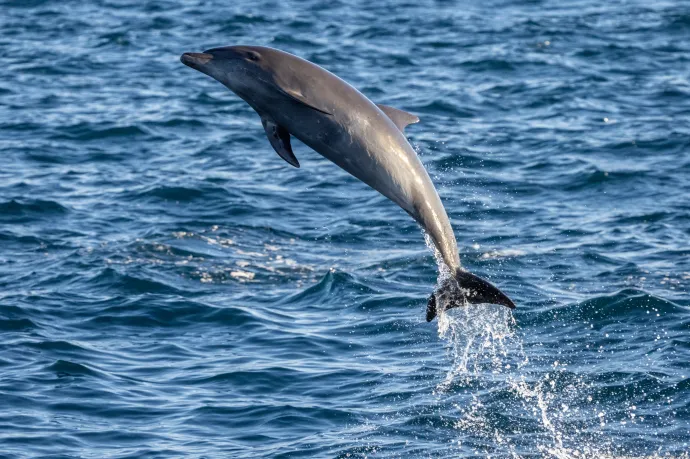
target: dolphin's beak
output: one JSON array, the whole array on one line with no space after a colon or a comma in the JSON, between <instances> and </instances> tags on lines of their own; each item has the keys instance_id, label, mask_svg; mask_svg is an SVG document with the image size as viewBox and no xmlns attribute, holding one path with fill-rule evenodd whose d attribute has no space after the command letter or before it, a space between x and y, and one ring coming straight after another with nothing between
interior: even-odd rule
<instances>
[{"instance_id":1,"label":"dolphin's beak","mask_svg":"<svg viewBox=\"0 0 690 459\"><path fill-rule=\"evenodd\" d=\"M198 70L213 59L213 55L206 53L184 53L180 59L182 63L190 67Z\"/></svg>"}]
</instances>

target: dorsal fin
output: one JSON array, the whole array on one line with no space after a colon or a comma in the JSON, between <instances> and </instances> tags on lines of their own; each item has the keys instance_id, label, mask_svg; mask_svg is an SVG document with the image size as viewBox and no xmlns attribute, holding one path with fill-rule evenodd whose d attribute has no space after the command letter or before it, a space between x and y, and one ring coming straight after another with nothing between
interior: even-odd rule
<instances>
[{"instance_id":1,"label":"dorsal fin","mask_svg":"<svg viewBox=\"0 0 690 459\"><path fill-rule=\"evenodd\" d=\"M278 154L282 158L291 165L297 168L301 167L291 148L290 137L288 130L283 127L278 125L271 119L266 117L265 117L261 117L262 123L269 141L274 149Z\"/></svg>"},{"instance_id":2,"label":"dorsal fin","mask_svg":"<svg viewBox=\"0 0 690 459\"><path fill-rule=\"evenodd\" d=\"M388 106L381 104L377 104L377 107L383 111L393 122L397 126L402 133L407 125L416 123L420 121L420 120L417 116L401 110Z\"/></svg>"}]
</instances>

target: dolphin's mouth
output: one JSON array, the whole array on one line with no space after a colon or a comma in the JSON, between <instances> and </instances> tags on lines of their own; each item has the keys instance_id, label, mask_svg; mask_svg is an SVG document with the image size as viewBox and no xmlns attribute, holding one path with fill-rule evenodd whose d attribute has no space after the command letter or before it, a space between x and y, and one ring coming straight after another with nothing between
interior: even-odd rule
<instances>
[{"instance_id":1,"label":"dolphin's mouth","mask_svg":"<svg viewBox=\"0 0 690 459\"><path fill-rule=\"evenodd\" d=\"M180 59L182 63L192 68L198 69L200 67L210 62L213 58L213 54L203 53L184 53Z\"/></svg>"}]
</instances>

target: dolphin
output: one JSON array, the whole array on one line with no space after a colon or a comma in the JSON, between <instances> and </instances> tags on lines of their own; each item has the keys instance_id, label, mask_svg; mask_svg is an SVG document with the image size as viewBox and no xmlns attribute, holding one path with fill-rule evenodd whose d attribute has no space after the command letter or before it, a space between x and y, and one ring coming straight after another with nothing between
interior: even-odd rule
<instances>
[{"instance_id":1,"label":"dolphin","mask_svg":"<svg viewBox=\"0 0 690 459\"><path fill-rule=\"evenodd\" d=\"M348 83L318 65L283 51L262 46L231 46L210 49L201 53L183 53L180 62L217 80L249 104L259 115L270 144L280 157L294 167L300 167L291 147L291 135L398 205L416 221L430 237L452 275L443 280L428 300L426 319L431 322L438 311L473 303L492 303L514 308L514 303L503 293L489 282L462 269L456 240L447 213L427 172L403 132L406 126L419 121L418 117L404 111L373 102Z\"/></svg>"}]
</instances>

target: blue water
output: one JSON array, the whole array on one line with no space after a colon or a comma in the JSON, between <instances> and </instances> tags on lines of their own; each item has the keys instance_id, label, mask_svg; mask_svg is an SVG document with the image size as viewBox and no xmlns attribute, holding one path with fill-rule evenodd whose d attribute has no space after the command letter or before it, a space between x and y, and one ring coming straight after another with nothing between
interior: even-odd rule
<instances>
[{"instance_id":1,"label":"blue water","mask_svg":"<svg viewBox=\"0 0 690 459\"><path fill-rule=\"evenodd\" d=\"M690 432L690 5L687 1L483 1L471 6L444 1L229 1L13 0L0 3L0 456L60 458L276 457L391 458L516 457L579 458L628 457L688 457ZM436 284L438 267L420 229L402 210L295 140L301 170L290 167L272 151L255 112L220 84L178 62L180 53L233 44L266 44L300 55L338 74L375 101L417 113L422 120L406 132L434 180L455 228L464 267L500 286L519 305L516 310L486 305L450 311L429 325L425 321L426 300Z\"/></svg>"}]
</instances>

